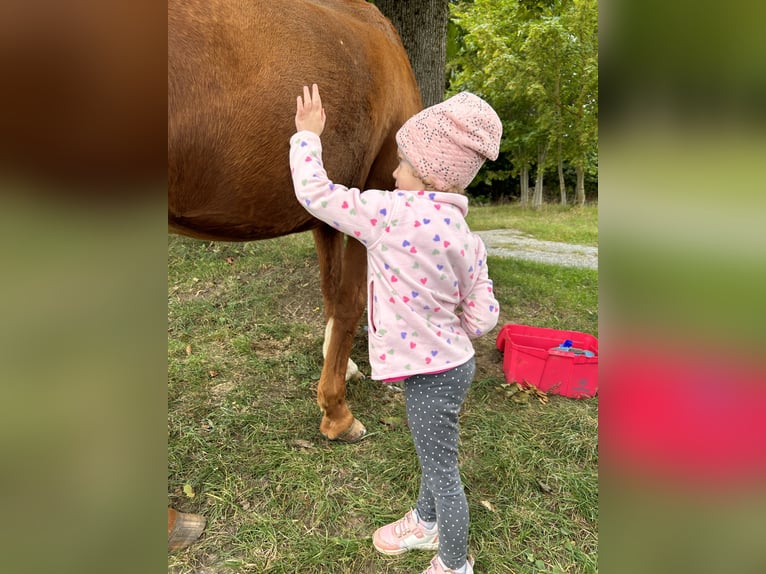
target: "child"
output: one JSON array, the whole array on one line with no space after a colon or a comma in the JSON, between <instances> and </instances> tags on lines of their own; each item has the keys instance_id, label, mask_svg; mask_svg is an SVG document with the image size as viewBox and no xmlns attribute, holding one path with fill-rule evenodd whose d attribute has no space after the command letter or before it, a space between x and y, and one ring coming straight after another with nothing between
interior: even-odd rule
<instances>
[{"instance_id":1,"label":"child","mask_svg":"<svg viewBox=\"0 0 766 574\"><path fill-rule=\"evenodd\" d=\"M475 373L474 349L470 340L492 330L498 321L499 309L488 274L485 245L465 223L468 201L463 192L486 159L497 159L502 129L499 117L485 101L466 91L411 117L396 134L400 163L393 173L396 183L395 191L350 189L329 180L322 163L320 138L326 119L317 87L314 83L311 94L306 86L302 98L298 95L295 121L298 132L291 139L290 160L297 199L311 214L364 243L368 252L368 326L370 359L373 380L403 381L408 421L421 469L420 493L416 505L403 518L374 532L373 546L383 554L396 555L415 549L439 551L424 574L473 573L473 560L467 560L469 514L458 468L458 414Z\"/></svg>"}]
</instances>

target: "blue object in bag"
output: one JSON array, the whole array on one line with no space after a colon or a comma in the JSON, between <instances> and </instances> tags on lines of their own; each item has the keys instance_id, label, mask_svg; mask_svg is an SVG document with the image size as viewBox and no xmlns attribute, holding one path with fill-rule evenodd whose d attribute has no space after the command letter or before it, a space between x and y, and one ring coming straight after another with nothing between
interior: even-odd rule
<instances>
[{"instance_id":1,"label":"blue object in bag","mask_svg":"<svg viewBox=\"0 0 766 574\"><path fill-rule=\"evenodd\" d=\"M592 351L576 348L572 346L572 340L567 339L557 347L550 349L552 351L557 351L568 352L572 353L576 355L583 355L586 357L594 357L595 355Z\"/></svg>"}]
</instances>

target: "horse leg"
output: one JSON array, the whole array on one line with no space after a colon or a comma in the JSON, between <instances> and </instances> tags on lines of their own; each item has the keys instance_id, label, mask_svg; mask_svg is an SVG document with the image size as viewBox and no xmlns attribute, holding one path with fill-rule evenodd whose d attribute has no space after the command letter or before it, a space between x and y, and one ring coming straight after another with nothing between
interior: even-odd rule
<instances>
[{"instance_id":1,"label":"horse leg","mask_svg":"<svg viewBox=\"0 0 766 574\"><path fill-rule=\"evenodd\" d=\"M364 374L360 373L358 366L350 357L347 362L347 367L345 375L345 380L348 381L354 379L364 378ZM331 316L327 321L325 331L323 347L323 358L326 359L330 343L332 330L334 322L334 320Z\"/></svg>"},{"instance_id":2,"label":"horse leg","mask_svg":"<svg viewBox=\"0 0 766 574\"><path fill-rule=\"evenodd\" d=\"M341 301L338 297L343 269L342 260L342 255L344 251L343 234L328 226L323 226L314 230L314 238L320 266L321 290L324 300L325 321L326 325L322 352L323 358L327 358L336 311L337 304ZM349 357L345 377L346 381L359 376L359 368Z\"/></svg>"},{"instance_id":3,"label":"horse leg","mask_svg":"<svg viewBox=\"0 0 766 574\"><path fill-rule=\"evenodd\" d=\"M324 303L325 322L327 323L334 315L337 296L339 290L342 271L343 234L329 226L323 224L313 230L313 234L320 270L320 285Z\"/></svg>"},{"instance_id":4,"label":"horse leg","mask_svg":"<svg viewBox=\"0 0 766 574\"><path fill-rule=\"evenodd\" d=\"M357 240L349 239L344 251L343 246L343 235L328 226L322 226L313 232L320 265L321 282L327 326L323 349L325 360L317 391L317 401L324 414L319 431L329 439L354 443L367 433L365 427L354 418L346 403L345 396L347 375L358 370L349 358L354 336L365 302L364 286L366 282L366 253L364 248Z\"/></svg>"}]
</instances>

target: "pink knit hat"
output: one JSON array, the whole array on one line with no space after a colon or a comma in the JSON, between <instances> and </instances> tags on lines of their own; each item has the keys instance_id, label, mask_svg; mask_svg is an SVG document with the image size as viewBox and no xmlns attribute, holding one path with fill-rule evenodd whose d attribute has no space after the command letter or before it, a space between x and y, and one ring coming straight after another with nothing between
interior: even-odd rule
<instances>
[{"instance_id":1,"label":"pink knit hat","mask_svg":"<svg viewBox=\"0 0 766 574\"><path fill-rule=\"evenodd\" d=\"M486 159L497 160L502 132L502 124L497 114L487 102L470 92L462 92L444 101L425 109L409 119L396 134L397 144L406 158L423 178L427 178L438 191L449 191L455 189L464 190L474 178Z\"/></svg>"}]
</instances>

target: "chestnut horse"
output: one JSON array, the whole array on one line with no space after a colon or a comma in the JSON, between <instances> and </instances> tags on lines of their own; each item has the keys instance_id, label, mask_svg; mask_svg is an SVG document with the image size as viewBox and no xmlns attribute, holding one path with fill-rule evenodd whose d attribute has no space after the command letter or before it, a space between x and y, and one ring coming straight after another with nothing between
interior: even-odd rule
<instances>
[{"instance_id":1,"label":"chestnut horse","mask_svg":"<svg viewBox=\"0 0 766 574\"><path fill-rule=\"evenodd\" d=\"M170 0L168 4L168 201L170 230L187 236L218 241L251 241L311 230L316 244L327 325L324 346L325 360L316 396L323 415L319 430L328 438L353 442L365 435L365 427L355 419L345 401L346 376L357 370L349 358L354 335L366 301L366 250L356 239L345 240L338 231L311 217L295 199L288 160L289 139L294 131L295 98L302 93L302 86L318 83L329 118L323 136L324 160L331 178L353 187L390 189L394 183L392 173L397 164L395 134L399 127L422 107L417 83L396 30L373 5L363 0L293 0L280 2L253 0Z\"/></svg>"}]
</instances>

